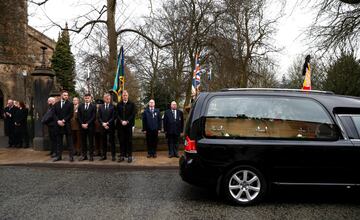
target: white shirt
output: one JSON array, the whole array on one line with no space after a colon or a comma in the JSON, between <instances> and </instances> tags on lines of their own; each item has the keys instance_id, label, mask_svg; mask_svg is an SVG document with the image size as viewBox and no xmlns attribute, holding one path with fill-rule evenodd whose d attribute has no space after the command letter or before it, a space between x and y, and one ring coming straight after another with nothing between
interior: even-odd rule
<instances>
[{"instance_id":1,"label":"white shirt","mask_svg":"<svg viewBox=\"0 0 360 220\"><path fill-rule=\"evenodd\" d=\"M176 118L176 110L172 110L172 111L174 118L175 120Z\"/></svg>"}]
</instances>

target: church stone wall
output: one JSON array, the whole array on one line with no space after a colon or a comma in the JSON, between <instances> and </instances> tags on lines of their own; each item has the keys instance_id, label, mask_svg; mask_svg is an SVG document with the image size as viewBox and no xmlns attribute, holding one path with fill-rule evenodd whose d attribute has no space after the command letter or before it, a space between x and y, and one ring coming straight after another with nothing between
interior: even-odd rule
<instances>
[{"instance_id":1,"label":"church stone wall","mask_svg":"<svg viewBox=\"0 0 360 220\"><path fill-rule=\"evenodd\" d=\"M42 57L42 51L40 47L44 46L48 48L46 51L46 65L50 66L50 60L54 51L56 42L32 27L28 25L27 14L27 0L1 0L0 3L0 89L3 93L2 102L0 102L5 104L7 99L11 98L17 100L24 101L29 104L32 94L32 78L30 74L36 67L41 65Z\"/></svg>"}]
</instances>

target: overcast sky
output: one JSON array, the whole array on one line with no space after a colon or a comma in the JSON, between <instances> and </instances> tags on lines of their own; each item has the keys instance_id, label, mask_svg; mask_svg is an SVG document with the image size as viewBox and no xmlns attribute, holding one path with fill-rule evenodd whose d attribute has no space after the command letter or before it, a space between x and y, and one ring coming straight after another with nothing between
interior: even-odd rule
<instances>
[{"instance_id":1,"label":"overcast sky","mask_svg":"<svg viewBox=\"0 0 360 220\"><path fill-rule=\"evenodd\" d=\"M307 7L297 0L286 0L285 14L277 24L278 32L274 37L277 47L283 49L280 53L273 58L278 61L279 69L278 75L279 80L283 74L287 75L287 70L297 56L307 53L308 46L308 42L304 33L305 29L313 22L315 11L311 10L311 7ZM44 5L40 7L30 4L28 9L29 17L29 24L50 37L56 40L60 30L56 27L49 28L51 23L49 19L59 24L63 24L67 21L69 25L73 24L75 18L91 10L91 5L95 5L98 9L107 1L95 0L50 0ZM138 23L142 21L142 16L147 16L151 13L149 0L119 0L118 2L120 15L117 19L121 20L128 18L126 21L122 21L123 27L132 27L134 23ZM72 32L71 37L73 47L72 49L75 55L78 47L82 45L77 44L83 37ZM157 0L152 0L154 10L160 5ZM49 18L44 13L45 11Z\"/></svg>"}]
</instances>

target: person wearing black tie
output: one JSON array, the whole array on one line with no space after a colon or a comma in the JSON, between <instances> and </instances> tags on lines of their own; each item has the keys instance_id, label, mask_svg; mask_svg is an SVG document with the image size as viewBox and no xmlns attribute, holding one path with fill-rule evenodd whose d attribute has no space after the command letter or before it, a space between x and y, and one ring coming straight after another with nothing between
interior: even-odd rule
<instances>
[{"instance_id":1,"label":"person wearing black tie","mask_svg":"<svg viewBox=\"0 0 360 220\"><path fill-rule=\"evenodd\" d=\"M102 146L102 156L100 160L106 160L107 158L107 150L108 142L110 142L112 158L112 162L116 160L115 151L115 141L114 137L115 129L115 107L112 105L111 100L111 96L108 92L103 96L104 104L99 107L98 112L98 120L101 126Z\"/></svg>"},{"instance_id":2,"label":"person wearing black tie","mask_svg":"<svg viewBox=\"0 0 360 220\"><path fill-rule=\"evenodd\" d=\"M148 154L147 158L151 157L156 158L157 156L156 152L158 140L158 134L160 133L161 129L161 117L159 109L155 109L155 102L152 98L149 102L149 107L144 110L142 119L143 127L143 131L146 135L146 140L147 144Z\"/></svg>"},{"instance_id":3,"label":"person wearing black tie","mask_svg":"<svg viewBox=\"0 0 360 220\"><path fill-rule=\"evenodd\" d=\"M78 108L78 121L80 125L80 129L82 144L82 157L78 160L82 161L88 159L87 154L89 150L89 161L93 161L94 145L93 146L94 135L95 123L96 111L96 107L95 105L91 103L92 98L90 94L86 94L85 93L84 98L85 103L80 104Z\"/></svg>"},{"instance_id":4,"label":"person wearing black tie","mask_svg":"<svg viewBox=\"0 0 360 220\"><path fill-rule=\"evenodd\" d=\"M135 123L136 108L134 103L132 102L128 99L129 95L127 91L125 89L122 94L122 100L117 106L118 131L118 135L120 143L120 157L118 162L122 162L127 155L128 159L128 163L131 163L133 161L132 154L132 129Z\"/></svg>"},{"instance_id":5,"label":"person wearing black tie","mask_svg":"<svg viewBox=\"0 0 360 220\"><path fill-rule=\"evenodd\" d=\"M175 101L171 102L171 108L166 111L164 115L163 123L165 135L168 140L169 156L169 158L175 157L179 158L178 151L178 150L180 135L182 133L184 124L183 117L183 112L179 110L177 110L177 104Z\"/></svg>"},{"instance_id":6,"label":"person wearing black tie","mask_svg":"<svg viewBox=\"0 0 360 220\"><path fill-rule=\"evenodd\" d=\"M15 132L15 146L20 148L23 147L23 143L27 144L25 139L27 130L27 121L28 111L26 107L24 102L18 102L17 110L15 113L14 118L14 122L15 128L14 126Z\"/></svg>"},{"instance_id":7,"label":"person wearing black tie","mask_svg":"<svg viewBox=\"0 0 360 220\"><path fill-rule=\"evenodd\" d=\"M7 147L11 147L15 146L16 143L15 130L14 118L17 108L14 104L14 101L10 99L9 99L7 103L7 107L4 110L4 114L5 130L6 135L9 137L9 143L8 141L9 146Z\"/></svg>"},{"instance_id":8,"label":"person wearing black tie","mask_svg":"<svg viewBox=\"0 0 360 220\"><path fill-rule=\"evenodd\" d=\"M57 124L57 133L58 131L57 138L57 156L54 162L62 160L63 144L63 138L64 134L66 136L66 140L69 152L69 158L70 162L74 161L73 153L74 155L74 150L71 133L71 120L73 113L73 104L68 101L69 97L68 92L66 91L62 91L61 96L61 100L54 105L54 118Z\"/></svg>"}]
</instances>

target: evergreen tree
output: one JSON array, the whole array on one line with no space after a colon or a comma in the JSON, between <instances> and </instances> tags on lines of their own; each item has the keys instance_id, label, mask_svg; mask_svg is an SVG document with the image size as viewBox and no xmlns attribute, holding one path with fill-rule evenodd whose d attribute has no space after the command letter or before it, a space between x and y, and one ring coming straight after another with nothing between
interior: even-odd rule
<instances>
[{"instance_id":1,"label":"evergreen tree","mask_svg":"<svg viewBox=\"0 0 360 220\"><path fill-rule=\"evenodd\" d=\"M70 40L69 34L68 30L64 30L59 37L56 45L54 53L52 57L52 67L55 72L57 78L57 82L60 84L63 89L69 91L69 95L74 96L76 95L75 86L75 75L76 77L75 68L75 60L73 55L71 51ZM67 23L66 26L67 29Z\"/></svg>"},{"instance_id":2,"label":"evergreen tree","mask_svg":"<svg viewBox=\"0 0 360 220\"><path fill-rule=\"evenodd\" d=\"M327 78L325 84L325 89L332 91L338 94L347 95L360 96L360 86L359 88L360 80L360 63L356 59L353 54L349 54L343 53L330 67L327 73Z\"/></svg>"}]
</instances>

